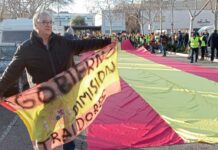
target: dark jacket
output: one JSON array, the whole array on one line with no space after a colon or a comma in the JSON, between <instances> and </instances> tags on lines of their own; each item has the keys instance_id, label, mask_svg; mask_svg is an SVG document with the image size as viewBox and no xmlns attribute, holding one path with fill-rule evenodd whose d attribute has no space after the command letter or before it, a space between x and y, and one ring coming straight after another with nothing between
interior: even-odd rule
<instances>
[{"instance_id":1,"label":"dark jacket","mask_svg":"<svg viewBox=\"0 0 218 150\"><path fill-rule=\"evenodd\" d=\"M218 48L218 33L217 32L213 32L210 36L208 40L208 46L209 46L213 49L214 48Z\"/></svg>"},{"instance_id":2,"label":"dark jacket","mask_svg":"<svg viewBox=\"0 0 218 150\"><path fill-rule=\"evenodd\" d=\"M44 45L41 38L37 34L35 31L33 31L29 40L26 41L19 46L11 62L3 74L0 83L0 94L2 95L5 90L12 84L13 84L22 73L25 68L32 78L32 82L37 84L46 81L67 69L74 64L72 64L72 56L80 53L85 51L98 49L110 44L110 39L106 39L104 40L100 39L84 40L67 40L66 38L57 35L53 33L50 38L48 46Z\"/></svg>"},{"instance_id":3,"label":"dark jacket","mask_svg":"<svg viewBox=\"0 0 218 150\"><path fill-rule=\"evenodd\" d=\"M78 35L74 35L69 33L65 33L64 36L66 39L73 40L78 40L80 39L76 36Z\"/></svg>"},{"instance_id":4,"label":"dark jacket","mask_svg":"<svg viewBox=\"0 0 218 150\"><path fill-rule=\"evenodd\" d=\"M162 44L165 45L168 43L168 39L167 35L161 35L160 38Z\"/></svg>"}]
</instances>

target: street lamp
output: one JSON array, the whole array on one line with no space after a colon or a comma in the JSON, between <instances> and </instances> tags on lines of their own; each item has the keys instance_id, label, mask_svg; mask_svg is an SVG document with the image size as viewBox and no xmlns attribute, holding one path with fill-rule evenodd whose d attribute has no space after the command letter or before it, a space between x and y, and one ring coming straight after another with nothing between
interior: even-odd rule
<instances>
[{"instance_id":1,"label":"street lamp","mask_svg":"<svg viewBox=\"0 0 218 150\"><path fill-rule=\"evenodd\" d=\"M172 40L172 44L174 44L174 8L175 0L171 0L171 32Z\"/></svg>"},{"instance_id":2,"label":"street lamp","mask_svg":"<svg viewBox=\"0 0 218 150\"><path fill-rule=\"evenodd\" d=\"M215 15L215 19L214 24L216 31L217 29L217 22L218 18L216 17L218 17L218 13L217 9L218 5L218 0L216 0L215 5L215 13L214 11Z\"/></svg>"},{"instance_id":3,"label":"street lamp","mask_svg":"<svg viewBox=\"0 0 218 150\"><path fill-rule=\"evenodd\" d=\"M57 4L58 16L58 25L61 26L61 22L59 13L60 5L59 6L60 1L58 0L57 0Z\"/></svg>"}]
</instances>

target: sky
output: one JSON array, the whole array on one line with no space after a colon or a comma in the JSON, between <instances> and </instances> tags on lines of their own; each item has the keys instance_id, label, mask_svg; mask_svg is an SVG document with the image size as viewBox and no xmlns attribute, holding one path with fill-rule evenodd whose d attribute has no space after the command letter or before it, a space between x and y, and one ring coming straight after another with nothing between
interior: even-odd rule
<instances>
[{"instance_id":1,"label":"sky","mask_svg":"<svg viewBox=\"0 0 218 150\"><path fill-rule=\"evenodd\" d=\"M88 9L88 5L89 6L93 4L93 0L74 0L74 3L71 5L69 5L59 11L67 11L73 13L89 13ZM97 26L102 24L101 20L101 16L100 15L96 15L95 21L95 25L97 25Z\"/></svg>"},{"instance_id":2,"label":"sky","mask_svg":"<svg viewBox=\"0 0 218 150\"><path fill-rule=\"evenodd\" d=\"M92 0L74 0L74 3L71 5L66 6L65 12L67 8L67 11L74 13L88 13L87 6L88 6L88 2Z\"/></svg>"}]
</instances>

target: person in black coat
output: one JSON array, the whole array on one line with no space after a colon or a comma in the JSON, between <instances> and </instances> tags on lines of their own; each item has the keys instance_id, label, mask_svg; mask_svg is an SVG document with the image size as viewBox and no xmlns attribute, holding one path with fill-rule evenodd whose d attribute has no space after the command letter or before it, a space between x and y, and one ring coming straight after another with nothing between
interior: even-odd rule
<instances>
[{"instance_id":1,"label":"person in black coat","mask_svg":"<svg viewBox=\"0 0 218 150\"><path fill-rule=\"evenodd\" d=\"M111 39L105 39L77 40L69 40L62 36L57 35L52 32L52 18L47 11L39 12L34 15L33 20L33 27L34 29L31 34L30 39L22 43L17 49L15 53L11 62L4 72L0 80L0 95L2 95L10 85L17 80L22 73L25 68L27 72L32 79L32 84L38 84L46 81L60 73L66 70L70 67L74 65L72 62L72 56L84 52L88 50L95 50L103 47L111 43ZM73 150L75 146L73 142L71 142L63 145L64 150Z\"/></svg>"},{"instance_id":2,"label":"person in black coat","mask_svg":"<svg viewBox=\"0 0 218 150\"><path fill-rule=\"evenodd\" d=\"M211 62L215 61L214 60L215 54L215 49L216 51L216 58L218 58L218 35L217 30L213 30L215 31L209 36L208 42L208 46L211 47Z\"/></svg>"},{"instance_id":3,"label":"person in black coat","mask_svg":"<svg viewBox=\"0 0 218 150\"><path fill-rule=\"evenodd\" d=\"M11 85L17 79L24 69L26 69L28 74L32 77L32 84L38 84L46 81L58 74L66 70L71 66L75 65L72 61L72 56L77 55L88 50L95 50L103 47L111 43L110 39L96 39L74 40L69 40L62 36L57 35L52 32L52 22L51 17L48 13L44 11L36 14L33 19L34 29L31 34L30 39L22 43L17 49L11 62L4 72L0 80L0 90L1 96L9 85Z\"/></svg>"},{"instance_id":4,"label":"person in black coat","mask_svg":"<svg viewBox=\"0 0 218 150\"><path fill-rule=\"evenodd\" d=\"M79 38L78 39L77 35L74 34L74 30L70 27L69 27L64 34L64 36L66 39L73 40L78 40Z\"/></svg>"}]
</instances>

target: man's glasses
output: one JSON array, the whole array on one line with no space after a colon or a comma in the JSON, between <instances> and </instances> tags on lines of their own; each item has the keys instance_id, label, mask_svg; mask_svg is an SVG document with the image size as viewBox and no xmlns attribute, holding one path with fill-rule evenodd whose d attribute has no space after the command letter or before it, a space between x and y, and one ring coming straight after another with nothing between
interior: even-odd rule
<instances>
[{"instance_id":1,"label":"man's glasses","mask_svg":"<svg viewBox=\"0 0 218 150\"><path fill-rule=\"evenodd\" d=\"M42 20L44 21L39 21L39 23L41 23L43 25L52 25L54 23L52 21L48 21Z\"/></svg>"}]
</instances>

